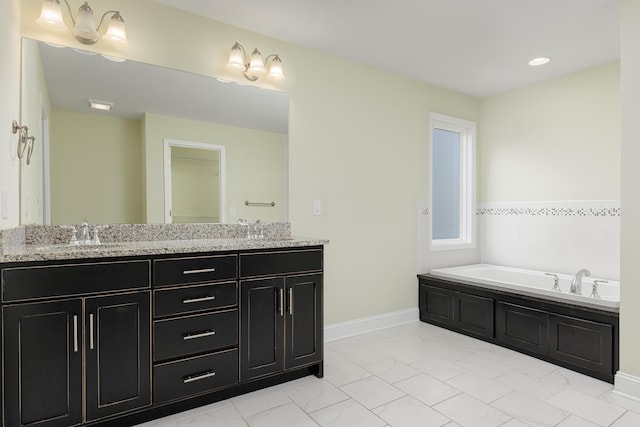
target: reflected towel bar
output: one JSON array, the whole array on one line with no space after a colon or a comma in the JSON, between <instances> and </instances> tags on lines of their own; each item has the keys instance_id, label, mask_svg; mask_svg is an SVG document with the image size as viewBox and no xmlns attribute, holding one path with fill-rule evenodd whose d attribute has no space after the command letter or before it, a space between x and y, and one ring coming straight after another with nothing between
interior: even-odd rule
<instances>
[{"instance_id":1,"label":"reflected towel bar","mask_svg":"<svg viewBox=\"0 0 640 427\"><path fill-rule=\"evenodd\" d=\"M275 206L275 202L263 203L265 202L252 202L246 201L243 203L247 206L256 206L267 207L271 207Z\"/></svg>"}]
</instances>

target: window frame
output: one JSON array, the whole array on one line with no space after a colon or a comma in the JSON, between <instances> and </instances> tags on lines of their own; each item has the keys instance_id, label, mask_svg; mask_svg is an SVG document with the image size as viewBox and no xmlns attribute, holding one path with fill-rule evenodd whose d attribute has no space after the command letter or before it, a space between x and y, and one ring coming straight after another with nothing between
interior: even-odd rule
<instances>
[{"instance_id":1,"label":"window frame","mask_svg":"<svg viewBox=\"0 0 640 427\"><path fill-rule=\"evenodd\" d=\"M467 249L471 249L476 247L476 138L476 123L471 121L436 113L430 113L429 157L429 203L430 209L429 222L429 251L441 251ZM435 128L460 134L460 212L459 225L460 237L452 239L433 239L433 221L434 217L433 200L433 162L434 158L433 151L433 138Z\"/></svg>"}]
</instances>

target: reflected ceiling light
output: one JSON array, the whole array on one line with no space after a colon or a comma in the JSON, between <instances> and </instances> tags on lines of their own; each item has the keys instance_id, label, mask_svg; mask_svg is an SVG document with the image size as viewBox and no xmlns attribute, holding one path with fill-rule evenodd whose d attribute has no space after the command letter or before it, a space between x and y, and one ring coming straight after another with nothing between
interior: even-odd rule
<instances>
[{"instance_id":1,"label":"reflected ceiling light","mask_svg":"<svg viewBox=\"0 0 640 427\"><path fill-rule=\"evenodd\" d=\"M539 66L544 65L550 62L552 58L548 57L539 57L531 60L528 63L529 66Z\"/></svg>"},{"instance_id":2,"label":"reflected ceiling light","mask_svg":"<svg viewBox=\"0 0 640 427\"><path fill-rule=\"evenodd\" d=\"M109 102L96 100L89 99L89 102L90 108L103 111L111 111L112 108L114 104Z\"/></svg>"},{"instance_id":3,"label":"reflected ceiling light","mask_svg":"<svg viewBox=\"0 0 640 427\"><path fill-rule=\"evenodd\" d=\"M248 61L246 51L242 45L236 42L232 48L227 66L232 69L242 71L245 78L251 81L255 81L264 76L278 80L284 79L284 74L281 60L278 54L274 54L268 55L263 62L262 56L258 49L254 49Z\"/></svg>"},{"instance_id":4,"label":"reflected ceiling light","mask_svg":"<svg viewBox=\"0 0 640 427\"><path fill-rule=\"evenodd\" d=\"M126 31L123 19L119 11L111 10L104 13L101 18L99 23L96 28L92 9L86 2L80 7L76 18L74 18L71 8L67 0L64 0L74 26L72 30L73 36L81 43L87 45L94 45L100 37L99 33L106 16L111 14L108 26L102 38L108 41L123 45L128 44L126 37ZM57 30L66 30L67 27L63 20L61 8L60 4L60 0L44 0L43 3L40 17L35 21L40 25L46 28Z\"/></svg>"}]
</instances>

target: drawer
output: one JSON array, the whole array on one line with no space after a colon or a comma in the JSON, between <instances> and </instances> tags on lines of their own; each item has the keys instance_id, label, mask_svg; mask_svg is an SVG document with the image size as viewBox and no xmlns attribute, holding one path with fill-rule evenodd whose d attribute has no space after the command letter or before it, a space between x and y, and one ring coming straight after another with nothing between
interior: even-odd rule
<instances>
[{"instance_id":1,"label":"drawer","mask_svg":"<svg viewBox=\"0 0 640 427\"><path fill-rule=\"evenodd\" d=\"M154 361L161 361L185 356L213 351L238 345L238 309L208 314L196 315L167 320L154 321Z\"/></svg>"},{"instance_id":2,"label":"drawer","mask_svg":"<svg viewBox=\"0 0 640 427\"><path fill-rule=\"evenodd\" d=\"M228 255L226 256L217 256L195 257L155 260L153 264L154 272L154 285L167 285L185 283L196 283L209 282L213 281L235 279L237 275L237 255Z\"/></svg>"},{"instance_id":3,"label":"drawer","mask_svg":"<svg viewBox=\"0 0 640 427\"><path fill-rule=\"evenodd\" d=\"M72 264L9 268L2 270L2 298L4 302L51 297L90 294L112 291L149 288L150 284L150 260L140 260L138 261L104 262L94 263Z\"/></svg>"},{"instance_id":4,"label":"drawer","mask_svg":"<svg viewBox=\"0 0 640 427\"><path fill-rule=\"evenodd\" d=\"M244 278L250 277L279 274L284 274L321 271L323 267L323 254L322 249L312 249L308 250L283 251L258 253L246 253L240 254L240 276Z\"/></svg>"},{"instance_id":5,"label":"drawer","mask_svg":"<svg viewBox=\"0 0 640 427\"><path fill-rule=\"evenodd\" d=\"M237 286L236 282L221 283L192 286L184 286L177 288L154 290L154 317L165 317L171 315L182 314L228 307L232 307L237 305Z\"/></svg>"},{"instance_id":6,"label":"drawer","mask_svg":"<svg viewBox=\"0 0 640 427\"><path fill-rule=\"evenodd\" d=\"M238 352L236 348L222 352L154 366L154 403L161 403L185 397L210 391L238 383Z\"/></svg>"}]
</instances>

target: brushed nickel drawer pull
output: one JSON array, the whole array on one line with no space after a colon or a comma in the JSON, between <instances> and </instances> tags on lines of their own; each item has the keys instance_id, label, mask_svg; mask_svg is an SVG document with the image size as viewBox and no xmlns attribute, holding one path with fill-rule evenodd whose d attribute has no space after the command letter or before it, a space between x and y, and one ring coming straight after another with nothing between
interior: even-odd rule
<instances>
[{"instance_id":1,"label":"brushed nickel drawer pull","mask_svg":"<svg viewBox=\"0 0 640 427\"><path fill-rule=\"evenodd\" d=\"M73 344L74 352L77 353L78 351L78 316L74 314L73 319L73 330L74 340Z\"/></svg>"},{"instance_id":2,"label":"brushed nickel drawer pull","mask_svg":"<svg viewBox=\"0 0 640 427\"><path fill-rule=\"evenodd\" d=\"M183 274L186 275L191 274L208 273L215 272L216 270L216 268L205 268L205 269L185 270L183 270Z\"/></svg>"},{"instance_id":3,"label":"brushed nickel drawer pull","mask_svg":"<svg viewBox=\"0 0 640 427\"><path fill-rule=\"evenodd\" d=\"M280 302L279 313L281 317L283 316L284 312L284 294L283 289L279 289L279 294Z\"/></svg>"},{"instance_id":4,"label":"brushed nickel drawer pull","mask_svg":"<svg viewBox=\"0 0 640 427\"><path fill-rule=\"evenodd\" d=\"M94 335L93 328L94 320L94 316L95 315L91 314L89 316L89 322L90 334L89 332L90 338L90 349L93 350L94 348Z\"/></svg>"},{"instance_id":5,"label":"brushed nickel drawer pull","mask_svg":"<svg viewBox=\"0 0 640 427\"><path fill-rule=\"evenodd\" d=\"M187 334L183 336L183 340L188 340L205 337L210 336L212 336L216 334L216 332L211 330L207 330L207 331L193 333Z\"/></svg>"},{"instance_id":6,"label":"brushed nickel drawer pull","mask_svg":"<svg viewBox=\"0 0 640 427\"><path fill-rule=\"evenodd\" d=\"M203 373L185 377L183 379L183 383L186 384L192 382L201 380L215 376L217 374L213 371L207 371Z\"/></svg>"},{"instance_id":7,"label":"brushed nickel drawer pull","mask_svg":"<svg viewBox=\"0 0 640 427\"><path fill-rule=\"evenodd\" d=\"M209 301L215 300L217 298L214 296L205 296L207 297L187 298L182 300L183 304L195 303Z\"/></svg>"}]
</instances>

